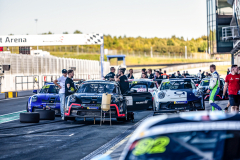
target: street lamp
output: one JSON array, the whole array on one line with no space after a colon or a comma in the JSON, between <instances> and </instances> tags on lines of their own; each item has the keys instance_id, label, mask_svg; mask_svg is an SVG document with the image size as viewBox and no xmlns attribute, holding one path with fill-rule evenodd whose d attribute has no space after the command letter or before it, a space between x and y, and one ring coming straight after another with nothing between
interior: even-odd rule
<instances>
[{"instance_id":1,"label":"street lamp","mask_svg":"<svg viewBox=\"0 0 240 160\"><path fill-rule=\"evenodd\" d=\"M38 19L35 19L36 23L36 32L38 35L37 30L37 23ZM38 47L37 45L37 49L38 51Z\"/></svg>"}]
</instances>

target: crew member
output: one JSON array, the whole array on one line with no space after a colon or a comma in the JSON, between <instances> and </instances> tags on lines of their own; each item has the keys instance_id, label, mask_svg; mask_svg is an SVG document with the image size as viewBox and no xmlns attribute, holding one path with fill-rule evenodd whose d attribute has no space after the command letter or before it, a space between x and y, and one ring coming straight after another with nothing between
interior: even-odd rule
<instances>
[{"instance_id":1,"label":"crew member","mask_svg":"<svg viewBox=\"0 0 240 160\"><path fill-rule=\"evenodd\" d=\"M189 74L187 70L185 75L188 76L189 76Z\"/></svg>"},{"instance_id":2,"label":"crew member","mask_svg":"<svg viewBox=\"0 0 240 160\"><path fill-rule=\"evenodd\" d=\"M162 69L159 69L159 74L162 75L163 73L162 74Z\"/></svg>"},{"instance_id":3,"label":"crew member","mask_svg":"<svg viewBox=\"0 0 240 160\"><path fill-rule=\"evenodd\" d=\"M149 73L148 79L154 79L154 74L152 74L152 69L148 69L148 75Z\"/></svg>"},{"instance_id":4,"label":"crew member","mask_svg":"<svg viewBox=\"0 0 240 160\"><path fill-rule=\"evenodd\" d=\"M225 83L223 93L223 97L221 98L224 98L226 93L227 87L228 89L228 94L229 100L231 107L231 111L234 112L238 112L239 110L239 106L240 98L238 94L238 93L240 89L240 75L238 73L238 69L237 65L232 65L231 70L231 74L228 74L225 79Z\"/></svg>"},{"instance_id":5,"label":"crew member","mask_svg":"<svg viewBox=\"0 0 240 160\"><path fill-rule=\"evenodd\" d=\"M134 79L133 73L133 69L131 69L130 68L129 73L127 76L128 79Z\"/></svg>"},{"instance_id":6,"label":"crew member","mask_svg":"<svg viewBox=\"0 0 240 160\"><path fill-rule=\"evenodd\" d=\"M68 77L66 78L65 85L65 97L66 97L74 93L75 91L75 86L73 81L74 71L72 70L68 70L67 74L68 72Z\"/></svg>"},{"instance_id":7,"label":"crew member","mask_svg":"<svg viewBox=\"0 0 240 160\"><path fill-rule=\"evenodd\" d=\"M211 89L207 91L207 93L211 92L210 93L209 103L211 107L212 105L212 111L216 110L215 109L215 108L219 110L222 110L221 107L219 107L215 102L214 104L215 98L219 92L220 90L220 78L218 72L216 71L216 67L213 63L211 66L210 64L210 70L212 74L212 77L210 78L209 89ZM200 69L200 71L199 74L201 71Z\"/></svg>"},{"instance_id":8,"label":"crew member","mask_svg":"<svg viewBox=\"0 0 240 160\"><path fill-rule=\"evenodd\" d=\"M104 78L104 80L107 80L114 81L115 73L115 68L113 67L110 68L110 73L107 74Z\"/></svg>"},{"instance_id":9,"label":"crew member","mask_svg":"<svg viewBox=\"0 0 240 160\"><path fill-rule=\"evenodd\" d=\"M230 72L229 67L227 70L227 76Z\"/></svg>"},{"instance_id":10,"label":"crew member","mask_svg":"<svg viewBox=\"0 0 240 160\"><path fill-rule=\"evenodd\" d=\"M202 79L201 74L202 76L201 71L200 69L199 72L197 75L198 78L201 79Z\"/></svg>"},{"instance_id":11,"label":"crew member","mask_svg":"<svg viewBox=\"0 0 240 160\"><path fill-rule=\"evenodd\" d=\"M176 73L174 72L171 76L171 78L176 78Z\"/></svg>"},{"instance_id":12,"label":"crew member","mask_svg":"<svg viewBox=\"0 0 240 160\"><path fill-rule=\"evenodd\" d=\"M148 79L147 73L145 72L144 74L143 72L141 78L144 79Z\"/></svg>"},{"instance_id":13,"label":"crew member","mask_svg":"<svg viewBox=\"0 0 240 160\"><path fill-rule=\"evenodd\" d=\"M186 74L184 70L182 76L185 76Z\"/></svg>"},{"instance_id":14,"label":"crew member","mask_svg":"<svg viewBox=\"0 0 240 160\"><path fill-rule=\"evenodd\" d=\"M163 71L165 72L161 75L163 79L168 79L169 77L166 72L166 70Z\"/></svg>"},{"instance_id":15,"label":"crew member","mask_svg":"<svg viewBox=\"0 0 240 160\"><path fill-rule=\"evenodd\" d=\"M182 77L179 70L178 72L177 70L177 76L178 78Z\"/></svg>"},{"instance_id":16,"label":"crew member","mask_svg":"<svg viewBox=\"0 0 240 160\"><path fill-rule=\"evenodd\" d=\"M121 73L120 77L117 78L115 75L115 81L118 81L120 85L120 89L122 94L124 94L127 90L128 92L129 86L128 79L127 78L124 74L124 70L120 70L120 75Z\"/></svg>"}]
</instances>

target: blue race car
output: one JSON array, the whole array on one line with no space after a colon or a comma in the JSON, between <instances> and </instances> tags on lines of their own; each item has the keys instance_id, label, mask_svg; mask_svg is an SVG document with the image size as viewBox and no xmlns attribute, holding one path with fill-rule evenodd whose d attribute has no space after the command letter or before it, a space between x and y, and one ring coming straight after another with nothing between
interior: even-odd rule
<instances>
[{"instance_id":1,"label":"blue race car","mask_svg":"<svg viewBox=\"0 0 240 160\"><path fill-rule=\"evenodd\" d=\"M39 109L46 109L55 110L55 114L58 115L60 115L61 114L60 109L60 98L58 93L59 91L59 87L54 85L54 83L46 83L42 88L38 94L37 93L37 90L34 90L33 93L36 93L35 95L29 97L26 107L27 112L34 112L34 110Z\"/></svg>"}]
</instances>

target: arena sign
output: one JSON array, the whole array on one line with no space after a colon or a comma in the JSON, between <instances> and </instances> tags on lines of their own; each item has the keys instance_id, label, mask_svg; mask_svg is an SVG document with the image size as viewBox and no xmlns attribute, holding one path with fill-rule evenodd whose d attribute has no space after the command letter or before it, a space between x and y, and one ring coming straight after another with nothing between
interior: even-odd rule
<instances>
[{"instance_id":1,"label":"arena sign","mask_svg":"<svg viewBox=\"0 0 240 160\"><path fill-rule=\"evenodd\" d=\"M101 68L101 76L103 79L103 71L104 51L104 41L103 34L98 33L94 34L62 34L42 35L17 35L1 36L0 34L0 47L24 46L50 46L69 45L101 45L100 48L101 57L100 55Z\"/></svg>"},{"instance_id":2,"label":"arena sign","mask_svg":"<svg viewBox=\"0 0 240 160\"><path fill-rule=\"evenodd\" d=\"M102 45L103 43L103 34L55 34L51 35L19 35L1 36L0 34L0 45L1 47L20 46L43 46L70 45Z\"/></svg>"}]
</instances>

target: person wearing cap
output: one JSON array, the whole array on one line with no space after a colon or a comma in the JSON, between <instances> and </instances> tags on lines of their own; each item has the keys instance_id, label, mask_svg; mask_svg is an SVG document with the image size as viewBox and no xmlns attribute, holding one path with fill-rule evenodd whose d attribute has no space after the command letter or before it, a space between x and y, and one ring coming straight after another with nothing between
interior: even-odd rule
<instances>
[{"instance_id":1,"label":"person wearing cap","mask_svg":"<svg viewBox=\"0 0 240 160\"><path fill-rule=\"evenodd\" d=\"M54 84L59 87L60 91L59 89L60 104L61 116L63 120L64 118L64 113L65 97L65 82L67 78L67 72L69 72L65 69L63 69L62 72L62 76L57 79L53 81ZM74 79L72 80L77 81L81 80L86 81L83 79ZM58 81L59 83L59 84L57 83Z\"/></svg>"}]
</instances>

